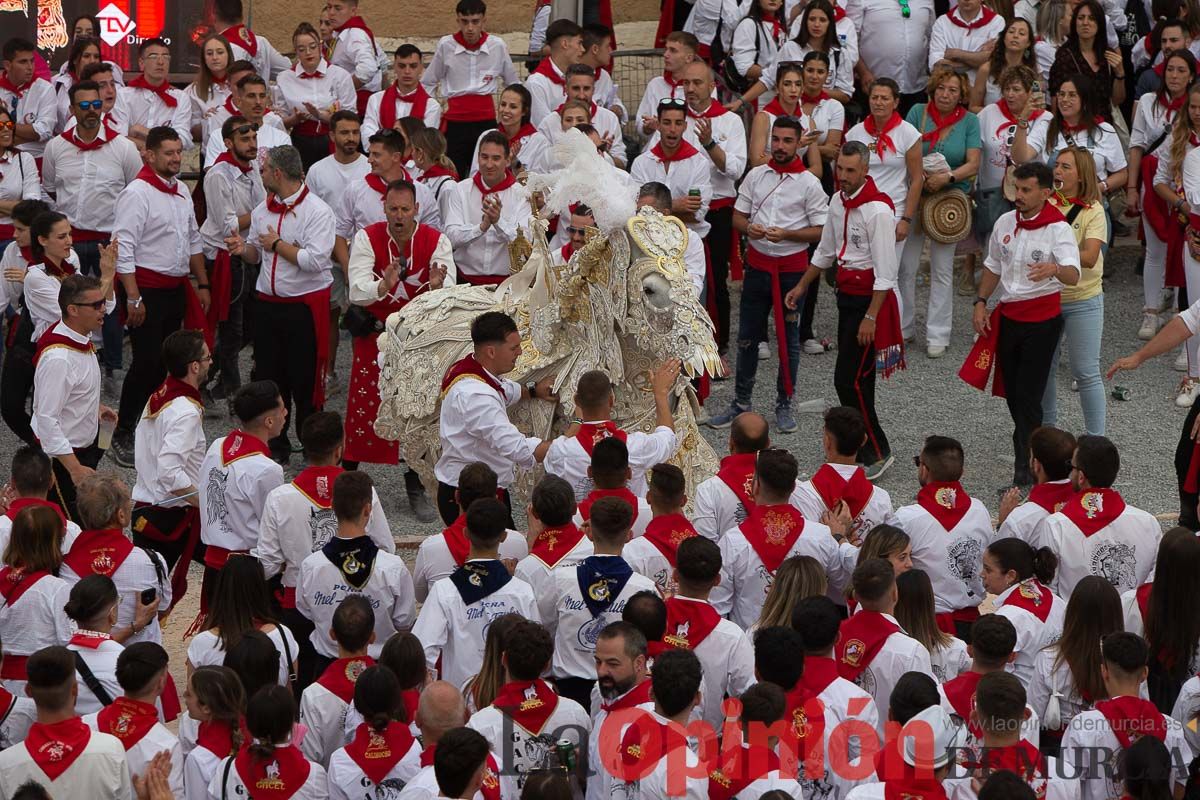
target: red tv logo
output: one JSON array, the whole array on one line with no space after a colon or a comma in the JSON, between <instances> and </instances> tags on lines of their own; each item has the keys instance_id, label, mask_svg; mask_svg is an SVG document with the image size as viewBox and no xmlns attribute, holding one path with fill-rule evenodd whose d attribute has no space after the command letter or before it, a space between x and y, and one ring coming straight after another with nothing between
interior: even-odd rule
<instances>
[{"instance_id":1,"label":"red tv logo","mask_svg":"<svg viewBox=\"0 0 1200 800\"><path fill-rule=\"evenodd\" d=\"M113 3L109 3L96 14L100 24L100 37L102 41L111 47L116 45L125 40L128 35L132 33L136 26L135 22L121 9Z\"/></svg>"}]
</instances>

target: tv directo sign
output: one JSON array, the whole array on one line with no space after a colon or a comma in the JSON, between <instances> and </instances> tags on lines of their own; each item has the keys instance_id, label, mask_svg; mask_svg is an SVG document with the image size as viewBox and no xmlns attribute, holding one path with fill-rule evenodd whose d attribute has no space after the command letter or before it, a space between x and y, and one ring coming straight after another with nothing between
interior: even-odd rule
<instances>
[{"instance_id":1,"label":"tv directo sign","mask_svg":"<svg viewBox=\"0 0 1200 800\"><path fill-rule=\"evenodd\" d=\"M123 42L131 44L136 44L142 40L133 34L137 24L127 13L115 4L110 2L96 14L100 24L100 38L106 44L113 47ZM164 39L165 43L170 44L170 39Z\"/></svg>"}]
</instances>

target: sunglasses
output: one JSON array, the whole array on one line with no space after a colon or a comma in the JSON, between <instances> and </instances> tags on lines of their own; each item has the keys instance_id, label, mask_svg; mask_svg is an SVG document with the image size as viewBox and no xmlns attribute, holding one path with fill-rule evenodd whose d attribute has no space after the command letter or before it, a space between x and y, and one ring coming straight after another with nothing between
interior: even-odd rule
<instances>
[{"instance_id":1,"label":"sunglasses","mask_svg":"<svg viewBox=\"0 0 1200 800\"><path fill-rule=\"evenodd\" d=\"M252 123L240 126L233 128L233 133L236 135L243 135L249 132L257 132L260 127L258 124Z\"/></svg>"},{"instance_id":2,"label":"sunglasses","mask_svg":"<svg viewBox=\"0 0 1200 800\"><path fill-rule=\"evenodd\" d=\"M15 123L10 120L0 120L0 131L11 130L15 128Z\"/></svg>"},{"instance_id":3,"label":"sunglasses","mask_svg":"<svg viewBox=\"0 0 1200 800\"><path fill-rule=\"evenodd\" d=\"M107 301L103 299L92 303L76 303L70 304L79 307L86 307L97 311L101 311L105 309Z\"/></svg>"},{"instance_id":4,"label":"sunglasses","mask_svg":"<svg viewBox=\"0 0 1200 800\"><path fill-rule=\"evenodd\" d=\"M103 105L103 101L98 99L97 100L87 101L79 101L77 104L81 110L100 110Z\"/></svg>"},{"instance_id":5,"label":"sunglasses","mask_svg":"<svg viewBox=\"0 0 1200 800\"><path fill-rule=\"evenodd\" d=\"M582 235L586 233L587 229L588 228L584 228L572 226L567 226L565 230L570 235Z\"/></svg>"}]
</instances>

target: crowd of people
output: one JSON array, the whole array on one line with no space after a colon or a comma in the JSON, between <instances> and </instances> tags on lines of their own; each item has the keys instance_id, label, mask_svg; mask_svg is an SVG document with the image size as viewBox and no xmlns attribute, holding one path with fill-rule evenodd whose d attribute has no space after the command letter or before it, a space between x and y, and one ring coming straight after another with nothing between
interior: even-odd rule
<instances>
[{"instance_id":1,"label":"crowd of people","mask_svg":"<svg viewBox=\"0 0 1200 800\"><path fill-rule=\"evenodd\" d=\"M666 1L658 34L664 64L630 114L610 71L615 40L607 3L585 3L583 26L536 6L529 77L520 82L504 40L487 32L484 0L458 0L454 32L427 54L409 43L386 55L355 0L332 0L280 50L245 25L241 0L216 0L194 82L174 87L167 43L141 40L135 70L107 61L94 16L75 20L67 59L53 75L33 42L13 37L0 47L0 290L7 314L0 417L18 440L0 520L0 798L555 798L1112 799L1155 800L1194 791L1200 745L1200 608L1191 582L1200 568L1200 337L1200 218L1200 90L1195 89L1200 15L1178 0L1119 8L1109 1L943 0ZM462 283L494 287L510 276L509 248L543 206L522 179L563 167L553 145L574 128L638 185L638 204L678 218L689 232L680 258L712 320L733 404L707 410L706 424L730 432L719 470L693 486L672 462L684 438L673 415L682 365L671 360L652 371L653 430L621 431L610 376L593 370L568 387L576 415L554 439L528 438L507 417L516 402L559 402L554 375L522 385L508 378L522 353L518 322L497 311L473 319L470 350L441 380L436 498L406 466L405 491L416 519L445 524L405 563L365 464L402 465L403 447L376 434L382 325L416 296ZM1115 490L1121 454L1107 437L1100 362L1104 256L1116 231L1139 214L1145 244L1143 345L1108 374L1179 349L1185 422L1176 457L1181 527L1168 531ZM1012 419L1014 475L996 521L962 483L966 453L955 438L930 435L913 463L916 502L898 507L875 481L896 463L876 407L876 377L902 368L917 333L917 276L928 265L925 353L936 360L962 344L964 381L1005 397ZM770 436L791 433L798 355L831 349L812 330L821 277L836 291L833 381L841 404L824 413L822 465L802 465ZM592 208L574 202L550 221L554 264L567 264L597 225ZM161 624L190 590L200 601L177 687ZM1086 423L1079 437L1058 428L1055 366L1065 346ZM755 375L773 337L778 355L774 419L752 411ZM544 468L521 515L512 509L516 473ZM952 336L954 296L973 295L972 331ZM937 208L961 202L974 221L949 231ZM342 328L353 338L350 375L334 371ZM99 465L105 454L137 474L132 486ZM193 150L203 173L193 190L179 178ZM730 282L742 274L732 357ZM325 409L328 394L345 390L346 414ZM250 345L253 369L244 382L238 360Z\"/></svg>"}]
</instances>

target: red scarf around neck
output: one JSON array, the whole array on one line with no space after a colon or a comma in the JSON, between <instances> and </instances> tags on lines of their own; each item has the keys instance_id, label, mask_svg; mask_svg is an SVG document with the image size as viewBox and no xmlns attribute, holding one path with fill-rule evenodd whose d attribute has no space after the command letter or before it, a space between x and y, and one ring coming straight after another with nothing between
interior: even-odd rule
<instances>
[{"instance_id":1,"label":"red scarf around neck","mask_svg":"<svg viewBox=\"0 0 1200 800\"><path fill-rule=\"evenodd\" d=\"M176 196L183 196L179 188L179 183L169 184L151 168L147 165L142 167L134 179L143 181L164 194Z\"/></svg>"},{"instance_id":2,"label":"red scarf around neck","mask_svg":"<svg viewBox=\"0 0 1200 800\"><path fill-rule=\"evenodd\" d=\"M1110 524L1124 512L1126 503L1118 492L1110 488L1104 489L1089 489L1079 492L1062 508L1061 513L1080 529L1085 537L1089 537Z\"/></svg>"},{"instance_id":3,"label":"red scarf around neck","mask_svg":"<svg viewBox=\"0 0 1200 800\"><path fill-rule=\"evenodd\" d=\"M668 164L685 160L695 155L699 152L695 147L685 140L681 139L674 153L668 156L662 146L662 139L651 149L651 153L663 163Z\"/></svg>"},{"instance_id":4,"label":"red scarf around neck","mask_svg":"<svg viewBox=\"0 0 1200 800\"><path fill-rule=\"evenodd\" d=\"M171 92L170 82L165 80L157 86L153 86L146 80L144 75L140 75L126 83L127 88L143 89L154 93L164 104L173 109L178 106L178 100Z\"/></svg>"},{"instance_id":5,"label":"red scarf around neck","mask_svg":"<svg viewBox=\"0 0 1200 800\"><path fill-rule=\"evenodd\" d=\"M127 751L139 743L158 721L158 713L155 706L122 696L115 699L112 703L101 710L97 716L97 728L100 732L109 734L119 739Z\"/></svg>"},{"instance_id":6,"label":"red scarf around neck","mask_svg":"<svg viewBox=\"0 0 1200 800\"><path fill-rule=\"evenodd\" d=\"M35 76L25 83L18 86L11 81L6 70L0 73L0 90L5 90L15 95L18 100L22 99L25 93L39 78Z\"/></svg>"},{"instance_id":7,"label":"red scarf around neck","mask_svg":"<svg viewBox=\"0 0 1200 800\"><path fill-rule=\"evenodd\" d=\"M1053 203L1046 202L1034 217L1027 219L1018 211L1017 215L1016 230L1037 230L1058 222L1065 222L1065 217Z\"/></svg>"},{"instance_id":8,"label":"red scarf around neck","mask_svg":"<svg viewBox=\"0 0 1200 800\"><path fill-rule=\"evenodd\" d=\"M615 438L622 442L627 442L627 433L622 430L611 420L606 420L602 422L590 423L582 423L575 437L578 442L590 458L593 453L595 445L607 438Z\"/></svg>"},{"instance_id":9,"label":"red scarf around neck","mask_svg":"<svg viewBox=\"0 0 1200 800\"><path fill-rule=\"evenodd\" d=\"M643 537L655 546L672 567L676 566L677 547L682 542L699 534L692 524L683 514L675 513L652 518L648 524Z\"/></svg>"},{"instance_id":10,"label":"red scarf around neck","mask_svg":"<svg viewBox=\"0 0 1200 800\"><path fill-rule=\"evenodd\" d=\"M375 46L375 38L372 30L366 24L361 16L355 15L339 26L335 27L336 32L341 32L347 30L355 29L364 31L368 36L371 42L372 50Z\"/></svg>"},{"instance_id":11,"label":"red scarf around neck","mask_svg":"<svg viewBox=\"0 0 1200 800\"><path fill-rule=\"evenodd\" d=\"M770 169L780 175L789 174L798 174L806 171L806 166L803 159L797 155L781 165L773 157L766 162Z\"/></svg>"},{"instance_id":12,"label":"red scarf around neck","mask_svg":"<svg viewBox=\"0 0 1200 800\"><path fill-rule=\"evenodd\" d=\"M662 644L676 649L695 650L720 623L722 616L706 601L686 599L673 595L666 600L667 622Z\"/></svg>"},{"instance_id":13,"label":"red scarf around neck","mask_svg":"<svg viewBox=\"0 0 1200 800\"><path fill-rule=\"evenodd\" d=\"M461 32L456 32L451 36L455 42L466 50L471 52L478 51L489 38L489 34L485 32L481 33L480 38L474 43L468 43Z\"/></svg>"},{"instance_id":14,"label":"red scarf around neck","mask_svg":"<svg viewBox=\"0 0 1200 800\"><path fill-rule=\"evenodd\" d=\"M50 349L62 347L90 355L96 351L90 339L84 344L65 334L57 332L57 324L46 330L38 341L33 361L35 368L43 354ZM60 323L65 327L65 323Z\"/></svg>"},{"instance_id":15,"label":"red scarf around neck","mask_svg":"<svg viewBox=\"0 0 1200 800\"><path fill-rule=\"evenodd\" d=\"M379 110L380 125L381 129L393 129L397 121L397 102L403 101L412 104L407 116L423 121L425 116L427 105L430 98L423 85L419 83L414 91L405 95L401 95L399 87L394 82L384 91Z\"/></svg>"},{"instance_id":16,"label":"red scarf around neck","mask_svg":"<svg viewBox=\"0 0 1200 800\"><path fill-rule=\"evenodd\" d=\"M500 181L493 186L488 186L484 180L481 172L477 172L473 177L473 183L483 196L486 197L491 194L502 192L516 184L516 179L514 174L510 170L506 169L504 175Z\"/></svg>"},{"instance_id":17,"label":"red scarf around neck","mask_svg":"<svg viewBox=\"0 0 1200 800\"><path fill-rule=\"evenodd\" d=\"M60 506L47 500L40 498L17 498L10 503L4 515L14 521L21 510L28 507L35 506L41 506L50 508L58 514L65 528L67 521L65 514Z\"/></svg>"},{"instance_id":18,"label":"red scarf around neck","mask_svg":"<svg viewBox=\"0 0 1200 800\"><path fill-rule=\"evenodd\" d=\"M716 769L710 772L708 778L708 800L733 800L750 784L772 772L780 769L780 760L778 755L766 746L744 746L722 754Z\"/></svg>"},{"instance_id":19,"label":"red scarf around neck","mask_svg":"<svg viewBox=\"0 0 1200 800\"><path fill-rule=\"evenodd\" d=\"M1005 119L1005 122L998 126L995 132L998 136L1004 131L1019 124L1019 120L1010 108L1005 98L1001 98L995 105ZM1036 109L1030 115L1028 121L1031 123L1041 117L1045 112L1041 109Z\"/></svg>"},{"instance_id":20,"label":"red scarf around neck","mask_svg":"<svg viewBox=\"0 0 1200 800\"><path fill-rule=\"evenodd\" d=\"M443 378L441 386L441 396L444 398L451 387L461 379L473 379L483 382L498 394L502 400L507 399L499 380L490 375L487 371L475 358L473 354L469 354L452 365Z\"/></svg>"},{"instance_id":21,"label":"red scarf around neck","mask_svg":"<svg viewBox=\"0 0 1200 800\"><path fill-rule=\"evenodd\" d=\"M707 108L702 112L695 112L690 105L686 106L686 110L689 117L693 119L707 118L710 119L716 118L730 112L719 102L712 100Z\"/></svg>"},{"instance_id":22,"label":"red scarf around neck","mask_svg":"<svg viewBox=\"0 0 1200 800\"><path fill-rule=\"evenodd\" d=\"M972 735L978 739L982 737L982 731L971 721L971 713L974 707L974 699L978 684L984 674L971 670L959 674L957 677L942 684L942 688L948 701L954 712L968 727Z\"/></svg>"},{"instance_id":23,"label":"red scarf around neck","mask_svg":"<svg viewBox=\"0 0 1200 800\"><path fill-rule=\"evenodd\" d=\"M242 24L237 24L226 29L222 34L231 44L235 44L244 50L253 58L257 55L258 49L258 44L257 39L251 30Z\"/></svg>"},{"instance_id":24,"label":"red scarf around neck","mask_svg":"<svg viewBox=\"0 0 1200 800\"><path fill-rule=\"evenodd\" d=\"M201 394L199 389L175 377L168 375L162 385L152 393L147 403L146 414L147 418L154 418L169 404L177 398L186 398L192 402L198 407L202 408Z\"/></svg>"},{"instance_id":25,"label":"red scarf around neck","mask_svg":"<svg viewBox=\"0 0 1200 800\"><path fill-rule=\"evenodd\" d=\"M106 117L101 128L90 142L85 142L78 137L77 126L63 132L60 136L78 149L85 152L97 150L117 137L119 133L111 128L109 121Z\"/></svg>"},{"instance_id":26,"label":"red scarf around neck","mask_svg":"<svg viewBox=\"0 0 1200 800\"><path fill-rule=\"evenodd\" d=\"M91 738L91 729L77 716L54 724L34 723L28 732L24 744L31 758L52 781L56 780L68 769L83 752Z\"/></svg>"},{"instance_id":27,"label":"red scarf around neck","mask_svg":"<svg viewBox=\"0 0 1200 800\"><path fill-rule=\"evenodd\" d=\"M894 211L894 205L890 197L878 189L872 177L867 176L862 187L852 196L846 194L844 190L839 194L844 208L842 246L839 252L839 258L843 257L849 240L848 233L848 222L851 211L873 201L883 202Z\"/></svg>"},{"instance_id":28,"label":"red scarf around neck","mask_svg":"<svg viewBox=\"0 0 1200 800\"><path fill-rule=\"evenodd\" d=\"M538 65L533 74L541 75L551 81L552 84L562 87L565 86L565 76L557 71L555 66L550 58L546 57L541 60Z\"/></svg>"},{"instance_id":29,"label":"red scarf around neck","mask_svg":"<svg viewBox=\"0 0 1200 800\"><path fill-rule=\"evenodd\" d=\"M346 753L362 771L370 781L378 786L390 773L411 749L415 740L407 723L391 721L382 732L378 732L365 722L360 724L356 730L353 740L345 746Z\"/></svg>"},{"instance_id":30,"label":"red scarf around neck","mask_svg":"<svg viewBox=\"0 0 1200 800\"><path fill-rule=\"evenodd\" d=\"M934 130L922 133L922 140L934 146L941 138L943 133L947 131L960 121L966 117L967 110L964 106L958 105L948 114L944 116L938 111L934 102L930 101L926 104L925 113L934 124Z\"/></svg>"},{"instance_id":31,"label":"red scarf around neck","mask_svg":"<svg viewBox=\"0 0 1200 800\"><path fill-rule=\"evenodd\" d=\"M1053 605L1053 593L1034 578L1030 578L1013 587L1012 591L1004 601L1001 606L1011 606L1024 609L1038 618L1041 623L1045 624Z\"/></svg>"},{"instance_id":32,"label":"red scarf around neck","mask_svg":"<svg viewBox=\"0 0 1200 800\"><path fill-rule=\"evenodd\" d=\"M814 489L827 508L831 510L841 501L846 501L852 520L858 518L872 497L874 488L870 481L866 479L864 470L857 466L849 479L843 478L840 472L829 464L824 464L812 475L811 482Z\"/></svg>"},{"instance_id":33,"label":"red scarf around neck","mask_svg":"<svg viewBox=\"0 0 1200 800\"><path fill-rule=\"evenodd\" d=\"M301 471L293 481L293 485L311 503L321 509L330 509L332 505L332 499L333 487L337 477L345 470L341 466L310 466Z\"/></svg>"},{"instance_id":34,"label":"red scarf around neck","mask_svg":"<svg viewBox=\"0 0 1200 800\"><path fill-rule=\"evenodd\" d=\"M43 578L51 574L46 571L27 571L19 567L6 566L0 569L0 595L8 606L13 606L21 596Z\"/></svg>"},{"instance_id":35,"label":"red scarf around neck","mask_svg":"<svg viewBox=\"0 0 1200 800\"><path fill-rule=\"evenodd\" d=\"M578 504L578 510L582 519L586 521L590 519L590 511L593 504L603 497L616 497L625 501L630 506L633 516L633 522L636 523L639 511L639 505L638 498L626 486L614 489L593 489L585 499Z\"/></svg>"},{"instance_id":36,"label":"red scarf around neck","mask_svg":"<svg viewBox=\"0 0 1200 800\"><path fill-rule=\"evenodd\" d=\"M622 710L634 708L640 705L653 702L652 687L652 681L647 677L643 681L621 696L610 701L601 701L601 710L606 713L611 713Z\"/></svg>"},{"instance_id":37,"label":"red scarf around neck","mask_svg":"<svg viewBox=\"0 0 1200 800\"><path fill-rule=\"evenodd\" d=\"M877 127L874 117L869 114L863 123L865 132L874 139L874 148L879 160L883 160L887 150L898 154L896 146L889 133L900 125L903 121L898 112L893 112L891 116L885 123L881 131Z\"/></svg>"},{"instance_id":38,"label":"red scarf around neck","mask_svg":"<svg viewBox=\"0 0 1200 800\"><path fill-rule=\"evenodd\" d=\"M465 563L469 553L470 545L465 535L466 523L466 515L464 511L450 526L444 529L443 536L449 551L457 567L461 567Z\"/></svg>"},{"instance_id":39,"label":"red scarf around neck","mask_svg":"<svg viewBox=\"0 0 1200 800\"><path fill-rule=\"evenodd\" d=\"M945 482L931 481L922 487L917 496L917 503L934 517L947 533L953 530L959 523L972 505L972 500L958 481Z\"/></svg>"},{"instance_id":40,"label":"red scarf around neck","mask_svg":"<svg viewBox=\"0 0 1200 800\"><path fill-rule=\"evenodd\" d=\"M996 12L982 4L979 15L973 21L969 22L965 21L959 16L957 8L948 15L950 22L959 27L968 30L975 30L985 27L997 16Z\"/></svg>"},{"instance_id":41,"label":"red scarf around neck","mask_svg":"<svg viewBox=\"0 0 1200 800\"><path fill-rule=\"evenodd\" d=\"M323 672L316 682L347 704L353 701L356 682L362 672L375 664L375 660L369 656L356 656L352 657L335 659Z\"/></svg>"},{"instance_id":42,"label":"red scarf around neck","mask_svg":"<svg viewBox=\"0 0 1200 800\"><path fill-rule=\"evenodd\" d=\"M239 429L234 429L224 439L221 450L221 464L226 467L238 459L259 455L270 457L270 450L267 444L261 440Z\"/></svg>"},{"instance_id":43,"label":"red scarf around neck","mask_svg":"<svg viewBox=\"0 0 1200 800\"><path fill-rule=\"evenodd\" d=\"M1136 697L1123 696L1096 702L1095 707L1107 720L1113 733L1123 749L1127 748L1142 735L1149 735L1161 741L1165 741L1167 728L1164 717L1152 702Z\"/></svg>"},{"instance_id":44,"label":"red scarf around neck","mask_svg":"<svg viewBox=\"0 0 1200 800\"><path fill-rule=\"evenodd\" d=\"M281 219L289 213L294 213L295 209L302 204L307 197L309 192L308 187L304 186L300 191L293 202L289 203L278 197L273 192L268 194L266 200L266 208L273 214L277 214Z\"/></svg>"},{"instance_id":45,"label":"red scarf around neck","mask_svg":"<svg viewBox=\"0 0 1200 800\"><path fill-rule=\"evenodd\" d=\"M81 532L73 544L70 551L63 558L63 563L71 568L80 579L96 574L111 578L133 551L134 544L119 528L106 530L89 530Z\"/></svg>"},{"instance_id":46,"label":"red scarf around neck","mask_svg":"<svg viewBox=\"0 0 1200 800\"><path fill-rule=\"evenodd\" d=\"M566 555L576 547L584 537L583 533L572 521L563 526L545 529L539 533L529 551L531 556L535 556L550 568L556 567Z\"/></svg>"},{"instance_id":47,"label":"red scarf around neck","mask_svg":"<svg viewBox=\"0 0 1200 800\"><path fill-rule=\"evenodd\" d=\"M1076 493L1070 481L1064 482L1052 482L1037 484L1031 490L1027 501L1034 503L1050 513L1055 513L1061 510Z\"/></svg>"},{"instance_id":48,"label":"red scarf around neck","mask_svg":"<svg viewBox=\"0 0 1200 800\"><path fill-rule=\"evenodd\" d=\"M493 706L534 736L539 735L558 705L559 697L545 681L540 679L533 681L512 681L501 687L493 701Z\"/></svg>"},{"instance_id":49,"label":"red scarf around neck","mask_svg":"<svg viewBox=\"0 0 1200 800\"><path fill-rule=\"evenodd\" d=\"M757 505L739 528L766 568L773 575L788 555L798 539L803 533L805 521L799 510L788 503L776 505Z\"/></svg>"},{"instance_id":50,"label":"red scarf around neck","mask_svg":"<svg viewBox=\"0 0 1200 800\"><path fill-rule=\"evenodd\" d=\"M244 175L252 171L253 166L248 163L244 165L234 157L230 151L226 150L215 159L214 163L227 163L238 169L240 173Z\"/></svg>"},{"instance_id":51,"label":"red scarf around neck","mask_svg":"<svg viewBox=\"0 0 1200 800\"><path fill-rule=\"evenodd\" d=\"M793 111L788 111L784 109L778 96L776 96L772 101L764 106L762 111L775 117L799 118L802 110L798 101L796 107Z\"/></svg>"},{"instance_id":52,"label":"red scarf around neck","mask_svg":"<svg viewBox=\"0 0 1200 800\"><path fill-rule=\"evenodd\" d=\"M901 631L897 624L880 612L863 609L842 622L839 637L835 649L840 676L852 681L865 671L891 634Z\"/></svg>"},{"instance_id":53,"label":"red scarf around neck","mask_svg":"<svg viewBox=\"0 0 1200 800\"><path fill-rule=\"evenodd\" d=\"M735 495L741 503L748 514L754 505L751 489L757 457L757 453L746 453L744 454L732 454L722 458L717 476Z\"/></svg>"},{"instance_id":54,"label":"red scarf around neck","mask_svg":"<svg viewBox=\"0 0 1200 800\"><path fill-rule=\"evenodd\" d=\"M251 753L249 746L244 745L234 760L236 771L249 796L259 800L288 800L305 785L313 767L296 746L290 745L275 748L271 758L263 759Z\"/></svg>"}]
</instances>

